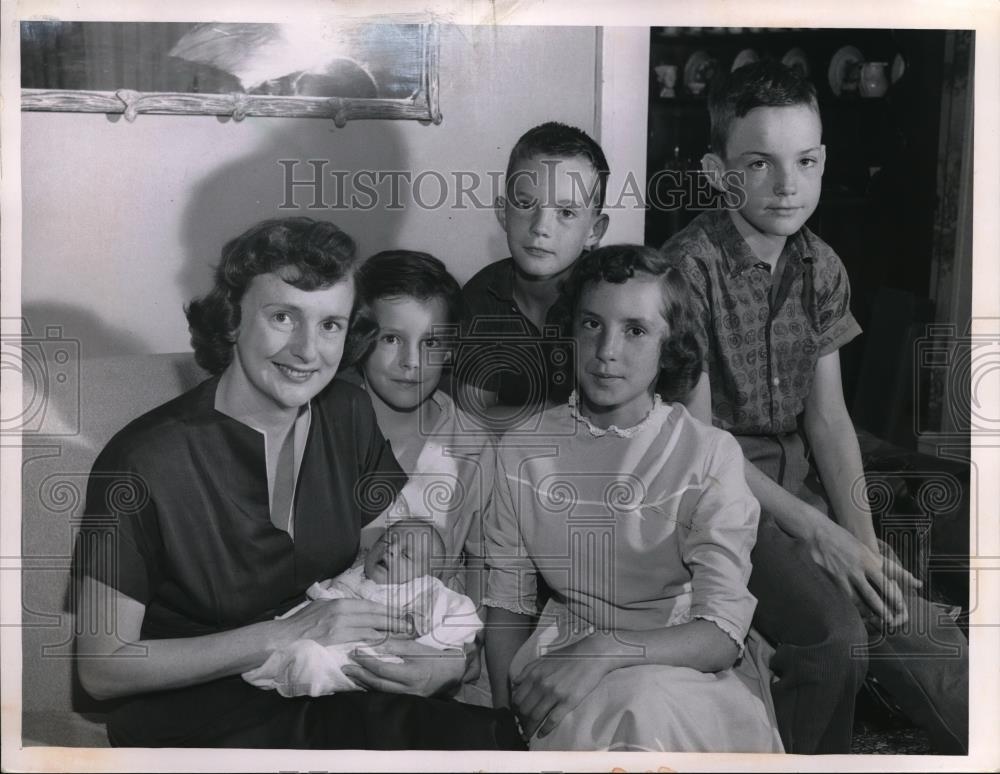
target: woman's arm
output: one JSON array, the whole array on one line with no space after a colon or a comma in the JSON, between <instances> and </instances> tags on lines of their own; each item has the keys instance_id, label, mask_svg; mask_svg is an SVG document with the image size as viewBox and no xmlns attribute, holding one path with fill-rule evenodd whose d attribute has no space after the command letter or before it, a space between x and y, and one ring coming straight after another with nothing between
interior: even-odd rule
<instances>
[{"instance_id":1,"label":"woman's arm","mask_svg":"<svg viewBox=\"0 0 1000 774\"><path fill-rule=\"evenodd\" d=\"M343 667L343 673L356 683L370 690L424 696L450 696L457 691L467 670L470 659L479 655L474 642L461 649L440 650L417 642L411 639L399 639L389 638L377 645L377 653L394 655L402 659L403 663L388 662L372 655L356 651L350 654L354 663Z\"/></svg>"},{"instance_id":2,"label":"woman's arm","mask_svg":"<svg viewBox=\"0 0 1000 774\"><path fill-rule=\"evenodd\" d=\"M79 599L79 615L88 624L77 638L78 669L82 685L95 699L108 699L151 691L185 687L244 672L262 664L270 653L299 639L312 639L324 644L363 641L377 642L386 639L390 629L406 632L406 621L391 616L384 606L364 600L344 599L314 601L289 618L261 622L223 632L186 638L139 639L146 606L109 586L85 575Z\"/></svg>"}]
</instances>

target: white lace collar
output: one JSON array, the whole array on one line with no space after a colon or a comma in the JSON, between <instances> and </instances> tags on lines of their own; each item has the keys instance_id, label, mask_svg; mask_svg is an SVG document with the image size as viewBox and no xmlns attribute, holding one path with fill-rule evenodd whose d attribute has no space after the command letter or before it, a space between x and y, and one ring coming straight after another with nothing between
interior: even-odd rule
<instances>
[{"instance_id":1,"label":"white lace collar","mask_svg":"<svg viewBox=\"0 0 1000 774\"><path fill-rule=\"evenodd\" d=\"M590 434L595 437L602 437L608 434L623 438L632 438L651 424L664 405L659 395L654 393L652 407L646 415L638 424L622 429L613 424L607 428L602 428L595 425L585 416L579 412L577 391L573 390L570 395L568 401L569 410L572 417L586 426Z\"/></svg>"}]
</instances>

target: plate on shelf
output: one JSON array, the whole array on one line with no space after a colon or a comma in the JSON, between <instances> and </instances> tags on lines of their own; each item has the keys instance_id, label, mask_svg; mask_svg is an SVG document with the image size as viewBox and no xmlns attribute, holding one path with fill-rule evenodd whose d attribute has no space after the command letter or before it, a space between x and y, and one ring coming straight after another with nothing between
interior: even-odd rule
<instances>
[{"instance_id":1,"label":"plate on shelf","mask_svg":"<svg viewBox=\"0 0 1000 774\"><path fill-rule=\"evenodd\" d=\"M731 72L745 65L757 62L760 58L757 52L752 48L747 48L740 51L735 57L731 66Z\"/></svg>"},{"instance_id":2,"label":"plate on shelf","mask_svg":"<svg viewBox=\"0 0 1000 774\"><path fill-rule=\"evenodd\" d=\"M717 69L718 63L707 50L698 50L689 57L684 66L684 74L683 83L685 88L690 94L699 95L705 92Z\"/></svg>"},{"instance_id":3,"label":"plate on shelf","mask_svg":"<svg viewBox=\"0 0 1000 774\"><path fill-rule=\"evenodd\" d=\"M799 47L794 47L785 53L781 60L782 64L792 69L797 69L803 77L808 78L810 74L810 66L805 51Z\"/></svg>"},{"instance_id":4,"label":"plate on shelf","mask_svg":"<svg viewBox=\"0 0 1000 774\"><path fill-rule=\"evenodd\" d=\"M905 60L901 54L897 53L892 63L891 70L891 83L895 84L903 75L905 73L906 65Z\"/></svg>"},{"instance_id":5,"label":"plate on shelf","mask_svg":"<svg viewBox=\"0 0 1000 774\"><path fill-rule=\"evenodd\" d=\"M859 49L851 45L845 45L836 51L830 61L828 72L828 80L832 91L835 96L840 97L843 92L857 91L858 71L860 64L864 61L864 57Z\"/></svg>"}]
</instances>

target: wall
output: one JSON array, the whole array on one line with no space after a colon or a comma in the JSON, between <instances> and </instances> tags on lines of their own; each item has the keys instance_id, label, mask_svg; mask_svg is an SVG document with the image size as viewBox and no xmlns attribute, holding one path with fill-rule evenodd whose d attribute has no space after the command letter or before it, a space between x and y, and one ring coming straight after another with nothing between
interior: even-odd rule
<instances>
[{"instance_id":1,"label":"wall","mask_svg":"<svg viewBox=\"0 0 1000 774\"><path fill-rule=\"evenodd\" d=\"M239 123L210 117L140 115L133 124L98 114L22 113L23 264L22 312L37 337L49 326L62 326L64 336L79 338L84 356L189 350L182 304L209 287L211 268L224 241L260 219L277 215L285 195L284 173L277 159L299 159L297 178L311 176L306 159L329 159L327 170L403 170L439 172L503 172L510 147L524 130L547 119L561 120L594 133L597 56L595 28L507 27L450 27L441 30L441 126L407 121L357 121L339 130L329 120L248 118ZM396 246L438 254L463 282L488 261L507 256L504 238L491 209L442 207L430 210L409 206L397 211L310 209L314 194L299 188L294 194L302 213L333 220L358 240L363 255ZM433 202L440 191L433 178L425 178L422 200ZM486 182L476 195L488 203L493 194ZM329 204L336 198L332 185L324 185L323 199Z\"/></svg>"},{"instance_id":2,"label":"wall","mask_svg":"<svg viewBox=\"0 0 1000 774\"><path fill-rule=\"evenodd\" d=\"M606 210L610 215L610 224L601 243L610 244L621 242L643 243L646 213L638 196L644 196L646 189L649 57L650 35L648 27L615 27L600 28L599 101L599 141L608 161L611 173L608 184L609 195Z\"/></svg>"}]
</instances>

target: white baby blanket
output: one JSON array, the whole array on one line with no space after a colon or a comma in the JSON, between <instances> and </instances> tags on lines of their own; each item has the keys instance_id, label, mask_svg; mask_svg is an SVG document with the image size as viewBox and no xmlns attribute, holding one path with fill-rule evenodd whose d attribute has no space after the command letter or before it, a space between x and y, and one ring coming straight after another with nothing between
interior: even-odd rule
<instances>
[{"instance_id":1,"label":"white baby blanket","mask_svg":"<svg viewBox=\"0 0 1000 774\"><path fill-rule=\"evenodd\" d=\"M380 585L364 577L362 566L357 566L334 578L315 583L307 590L308 600L285 613L281 618L289 617L313 600L348 598L366 599L384 604L391 610L402 611L412 622L418 643L438 649L459 648L473 641L483 626L469 597L449 589L439 580L430 576L424 576L402 584ZM350 654L355 650L390 661L402 662L397 656L378 652L378 646L344 643L325 646L313 640L298 640L287 647L273 652L260 667L243 673L243 678L257 687L276 690L283 696L317 696L360 689L341 671L345 665L352 663Z\"/></svg>"}]
</instances>

